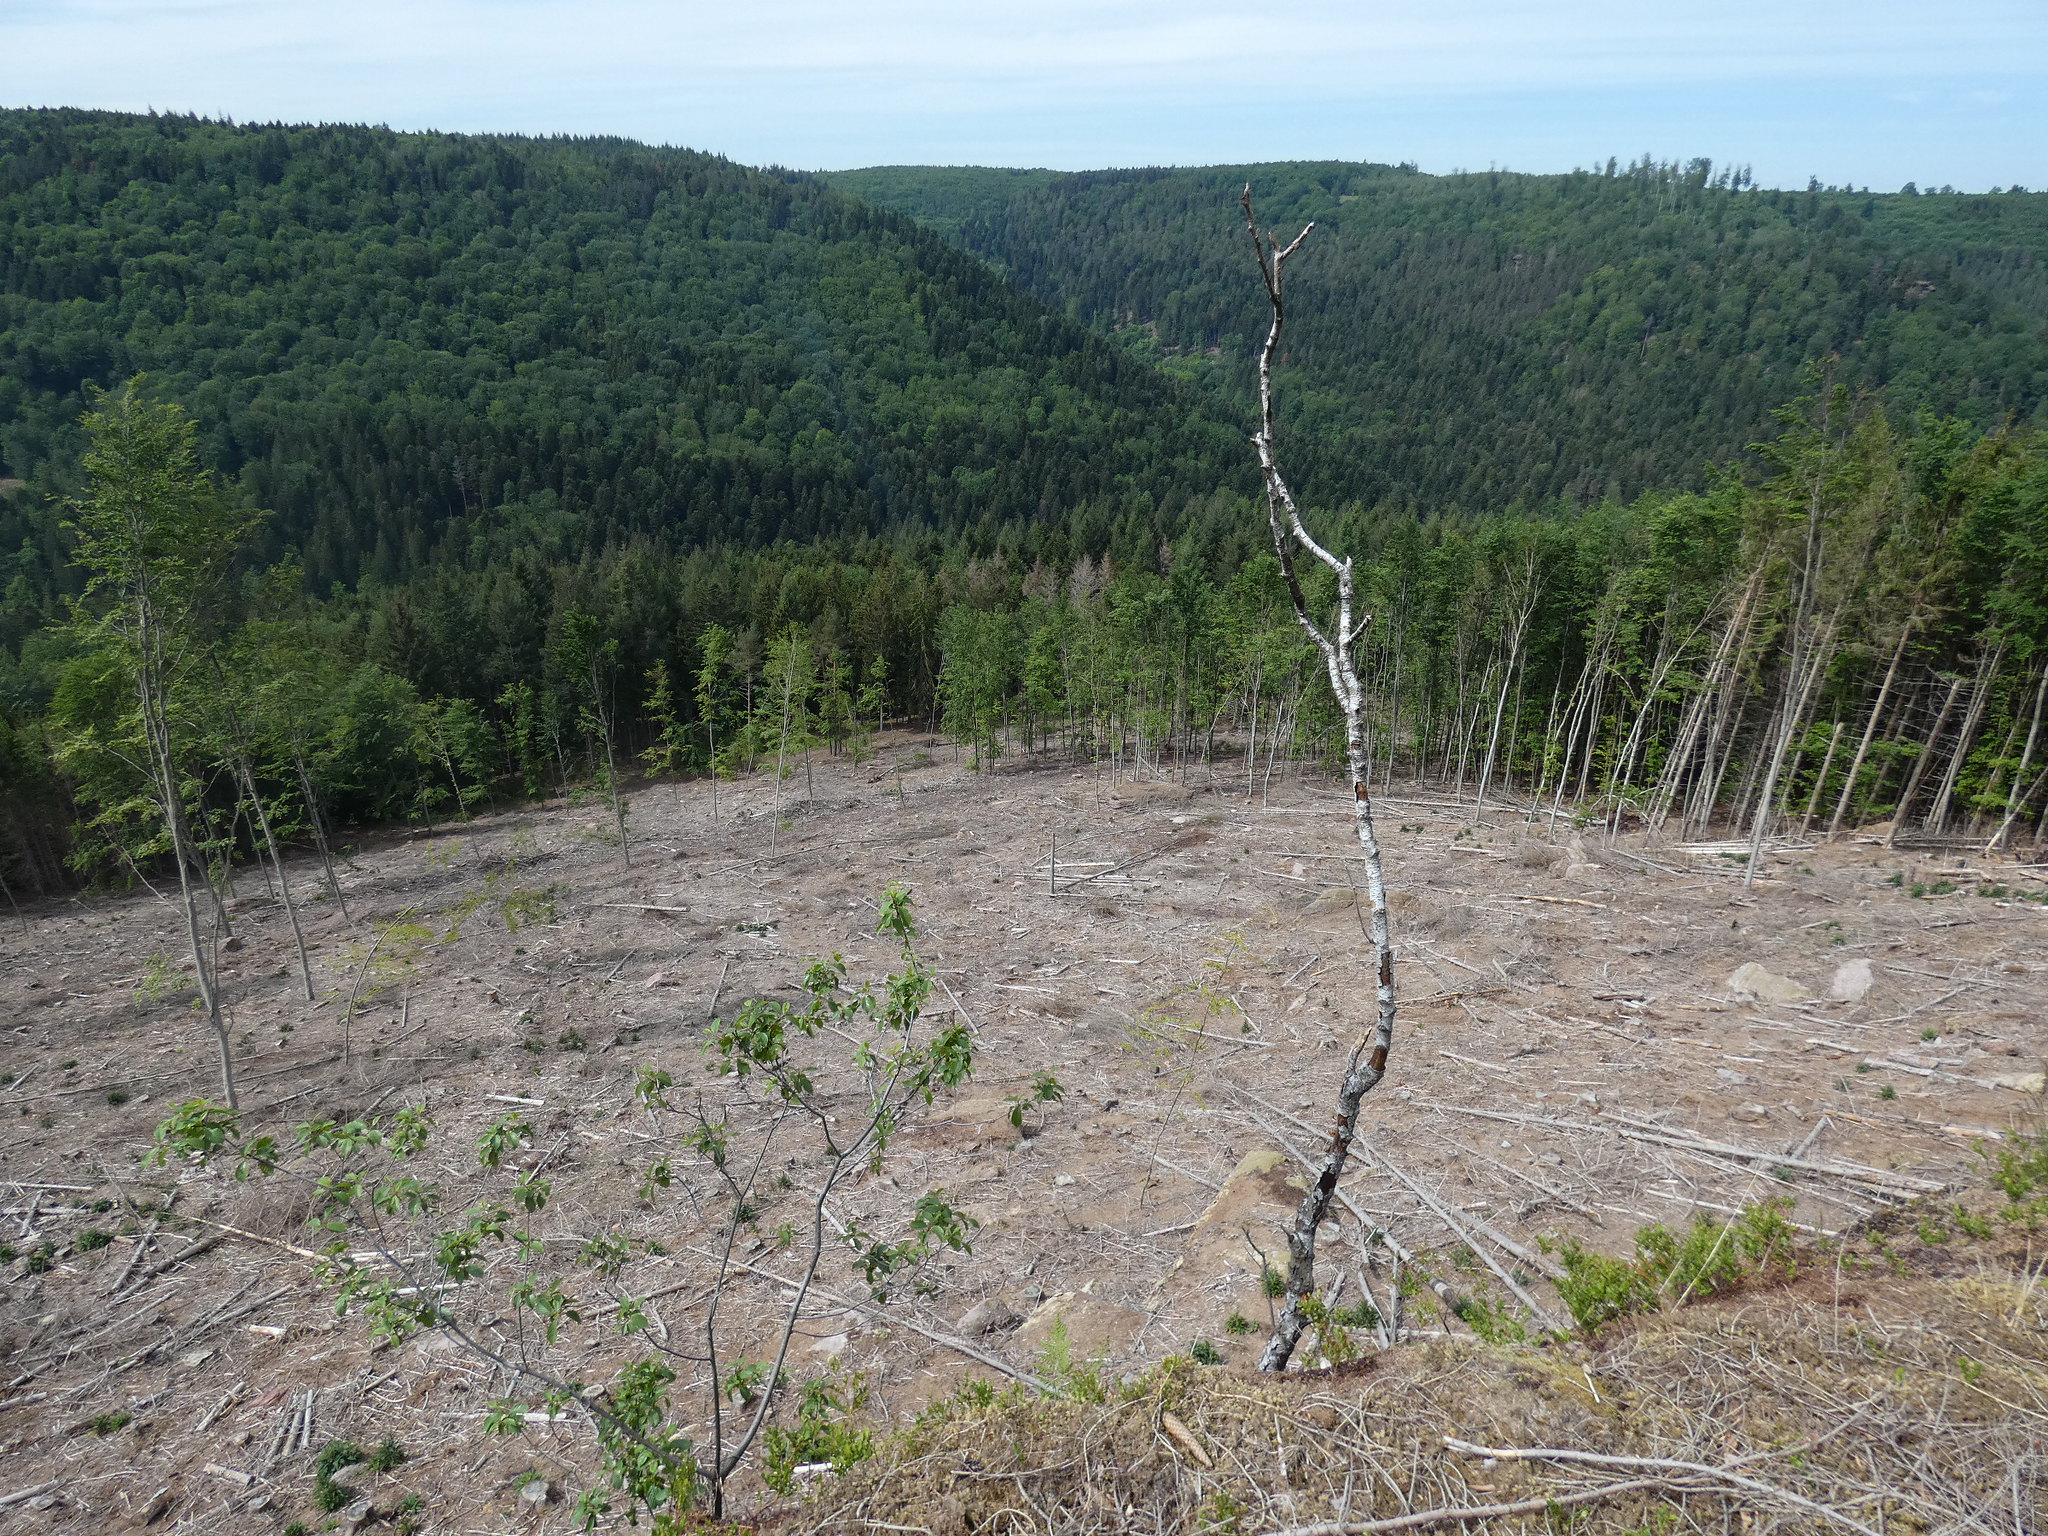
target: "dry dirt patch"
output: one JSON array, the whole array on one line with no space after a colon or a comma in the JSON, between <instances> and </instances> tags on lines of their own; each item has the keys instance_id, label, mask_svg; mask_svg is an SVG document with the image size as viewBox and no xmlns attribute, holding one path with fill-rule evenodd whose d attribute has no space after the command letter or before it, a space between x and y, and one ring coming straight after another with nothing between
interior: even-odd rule
<instances>
[{"instance_id":1,"label":"dry dirt patch","mask_svg":"<svg viewBox=\"0 0 2048 1536\"><path fill-rule=\"evenodd\" d=\"M319 898L313 866L297 869L320 1004L296 992L287 925L256 870L237 875L236 947L222 966L252 1115L286 1122L424 1103L457 1149L514 1098L534 1100L567 1228L602 1223L632 1205L631 1067L643 1062L699 1076L706 1023L751 996L789 996L808 956L842 952L856 977L879 977L891 956L873 932L875 893L894 880L915 893L924 953L977 1040L977 1080L846 1203L846 1216L885 1212L928 1187L949 1190L985 1224L913 1316L940 1332L987 1298L1041 1324L979 1341L1021 1369L1064 1308L1114 1371L1208 1340L1242 1357L1222 1329L1232 1311L1261 1322L1248 1243L1231 1250L1202 1221L1244 1159L1313 1153L1344 1058L1370 1017L1369 974L1342 798L1312 778L1250 803L1226 778L1114 783L1099 769L1025 759L980 776L945 763L900 773L930 741L895 740L874 763L819 762L816 802L770 824L771 784L697 785L650 787L633 797L630 870L587 811L559 805L366 842L343 875L354 922ZM1727 850L1612 839L1407 784L1383 802L1404 1008L1392 1077L1367 1108L1371 1140L1326 1253L1354 1288L1388 1283L1369 1231L1441 1261L1463 1291L1559 1308L1535 1254L1546 1233L1624 1249L1635 1227L1787 1196L1806 1227L1834 1232L1972 1175L1975 1144L2039 1122L2044 909L2035 902L1941 894L1942 871L1869 840L1777 852L1752 890ZM459 1353L427 1345L375 1352L310 1283L291 1201L191 1169L174 1181L135 1164L166 1105L211 1090L206 1051L180 992L173 909L146 893L48 905L5 940L0 1162L11 1261L0 1320L7 1372L0 1431L10 1490L55 1485L7 1511L31 1530L158 1516L153 1528L267 1531L304 1508L310 1453L328 1438L394 1436L416 1453L389 1489L419 1491L443 1524L494 1519L528 1464L575 1465L579 1442L489 1447L476 1434L483 1402L506 1387ZM872 1378L886 1410L904 1412L985 1368L875 1314L822 1303L805 1336ZM511 931L484 910L375 987L343 1044L340 1014L361 965L368 918L410 912L435 925L493 877L544 893L554 912ZM1068 1091L1014 1131L1005 1101L1047 1071ZM1746 964L1797 984L1772 998L1729 985ZM1840 969L1869 961L1867 994L1830 999ZM314 1394L311 1439L279 1429ZM741 1305L765 1315L773 1285L750 1281ZM1423 1328L1465 1337L1454 1317L1423 1317Z\"/></svg>"}]
</instances>

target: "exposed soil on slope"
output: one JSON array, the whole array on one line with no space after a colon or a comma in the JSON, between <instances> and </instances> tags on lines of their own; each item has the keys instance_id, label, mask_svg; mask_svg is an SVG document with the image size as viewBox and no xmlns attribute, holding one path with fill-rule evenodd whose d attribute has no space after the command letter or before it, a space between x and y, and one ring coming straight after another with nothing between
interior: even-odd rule
<instances>
[{"instance_id":1,"label":"exposed soil on slope","mask_svg":"<svg viewBox=\"0 0 2048 1536\"><path fill-rule=\"evenodd\" d=\"M254 867L237 873L233 949L222 957L252 1123L340 1117L424 1102L451 1149L436 1174L463 1191L458 1153L513 1100L527 1100L556 1189L555 1229L586 1234L630 1207L639 1175L631 1074L641 1062L699 1079L706 1022L752 995L793 997L808 957L842 951L856 978L880 977L893 955L873 932L876 893L893 880L914 893L924 955L975 1033L978 1071L838 1211L879 1220L936 1185L984 1223L933 1298L896 1305L942 1335L984 1299L1025 1320L975 1339L981 1351L1028 1370L1058 1321L1075 1353L1129 1369L1208 1339L1240 1365L1257 1344L1223 1332L1231 1312L1264 1322L1258 1255L1290 1201L1291 1156L1319 1146L1330 1095L1372 1006L1344 799L1314 778L1251 795L1228 767L1133 782L1062 762L1013 759L978 775L932 739L896 736L865 766L818 758L813 788L768 780L650 786L632 796L633 867L603 840L604 807L553 805L366 842L344 870L345 919L309 860L293 869L319 1002L304 1000L284 913ZM1372 1148L1345 1182L1353 1204L1330 1235L1332 1268L1367 1284L1362 1218L1475 1294L1526 1297L1561 1317L1537 1238L1556 1233L1622 1251L1638 1226L1787 1196L1794 1221L1830 1233L1976 1175L1978 1144L2039 1123L2048 908L1992 889L2039 890L2032 870L1893 853L1875 836L1778 851L1746 891L1738 851L1593 832L1406 784L1381 800L1404 1004L1391 1077L1366 1112ZM565 1427L502 1443L481 1437L482 1409L506 1384L440 1338L378 1350L310 1278L303 1195L218 1171L137 1165L166 1108L214 1089L211 1046L178 981L175 908L145 892L34 908L3 940L0 1240L17 1250L0 1297L0 1491L9 1528L270 1531L307 1514L312 1453L331 1438L397 1438L412 1460L360 1484L381 1510L419 1492L426 1530L565 1529L587 1446ZM904 1416L990 1367L868 1309L824 1301L803 1324L800 1371L832 1358L868 1373L883 1413ZM407 960L366 958L372 923L411 914L438 937ZM1067 1092L1014 1129L1006 1100L1049 1071ZM675 1310L690 1306L694 1232L668 1230ZM544 892L533 921L510 932L497 906L510 891ZM1466 1330L1424 1302L1413 1322L1452 1345ZM755 1278L741 1284L764 1329L779 1288Z\"/></svg>"}]
</instances>

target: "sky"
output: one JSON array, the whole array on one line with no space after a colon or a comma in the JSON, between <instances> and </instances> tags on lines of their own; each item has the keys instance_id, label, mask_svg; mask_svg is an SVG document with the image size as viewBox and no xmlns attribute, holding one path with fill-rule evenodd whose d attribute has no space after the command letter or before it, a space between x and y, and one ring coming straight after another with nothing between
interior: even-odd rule
<instances>
[{"instance_id":1,"label":"sky","mask_svg":"<svg viewBox=\"0 0 2048 1536\"><path fill-rule=\"evenodd\" d=\"M1031 5L925 0L250 0L0 0L0 105L179 111L246 121L351 121L411 129L620 135L806 170L914 163L1084 168L1301 159L1412 161L1422 168L1557 171L1649 155L1749 167L1760 184L2048 188L2048 0L1269 0L1035 0Z\"/></svg>"}]
</instances>

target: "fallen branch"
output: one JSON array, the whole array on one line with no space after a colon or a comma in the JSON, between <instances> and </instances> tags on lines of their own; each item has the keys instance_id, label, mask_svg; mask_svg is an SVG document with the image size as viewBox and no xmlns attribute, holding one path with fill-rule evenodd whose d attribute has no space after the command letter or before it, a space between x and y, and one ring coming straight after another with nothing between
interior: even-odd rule
<instances>
[{"instance_id":1,"label":"fallen branch","mask_svg":"<svg viewBox=\"0 0 2048 1536\"><path fill-rule=\"evenodd\" d=\"M1669 1485L1665 1478L1647 1477L1505 1504L1442 1508L1369 1521L1338 1521L1279 1528L1268 1536L1374 1536L1383 1533L1476 1523L1493 1519L1545 1514L1549 1509L1574 1506Z\"/></svg>"},{"instance_id":2,"label":"fallen branch","mask_svg":"<svg viewBox=\"0 0 2048 1536\"><path fill-rule=\"evenodd\" d=\"M219 1230L223 1233L237 1236L286 1251L303 1258L318 1261L325 1257L319 1252L204 1217L195 1216L188 1218Z\"/></svg>"},{"instance_id":3,"label":"fallen branch","mask_svg":"<svg viewBox=\"0 0 2048 1536\"><path fill-rule=\"evenodd\" d=\"M1667 1474L1685 1474L1717 1481L1802 1508L1864 1536L1879 1536L1872 1528L1801 1495L1720 1467L1675 1459L1622 1456L1561 1449L1513 1448L1489 1448L1446 1436L1443 1442L1447 1449L1457 1453L1507 1461L1534 1460Z\"/></svg>"},{"instance_id":4,"label":"fallen branch","mask_svg":"<svg viewBox=\"0 0 2048 1536\"><path fill-rule=\"evenodd\" d=\"M135 1278L132 1284L141 1285L189 1260L210 1251L225 1242L227 1233L222 1232L190 1242L187 1247L163 1259Z\"/></svg>"},{"instance_id":5,"label":"fallen branch","mask_svg":"<svg viewBox=\"0 0 2048 1536\"><path fill-rule=\"evenodd\" d=\"M60 1487L60 1480L53 1480L22 1489L0 1496L0 1508L8 1507L28 1500Z\"/></svg>"},{"instance_id":6,"label":"fallen branch","mask_svg":"<svg viewBox=\"0 0 2048 1536\"><path fill-rule=\"evenodd\" d=\"M982 1350L956 1335L928 1327L899 1312L887 1311L868 1302L847 1298L813 1283L808 1286L808 1294L837 1306L884 1318L892 1326L903 1326L930 1340L989 1366L1045 1395L1052 1395L1053 1387L1034 1375L1010 1365L999 1357ZM789 1278L734 1256L729 1260L734 1266L793 1290L805 1289L804 1282ZM718 1256L701 1249L691 1248L701 1257L717 1260Z\"/></svg>"},{"instance_id":7,"label":"fallen branch","mask_svg":"<svg viewBox=\"0 0 2048 1536\"><path fill-rule=\"evenodd\" d=\"M1594 1123L1444 1104L1443 1110L1509 1123L1533 1125L1555 1130L1604 1133L1688 1151L1711 1152L1742 1160L1834 1176L1860 1183L1885 1193L1908 1198L1942 1192L1945 1186L1934 1182L1854 1164L1821 1163L1772 1152L1642 1129L1622 1123Z\"/></svg>"}]
</instances>

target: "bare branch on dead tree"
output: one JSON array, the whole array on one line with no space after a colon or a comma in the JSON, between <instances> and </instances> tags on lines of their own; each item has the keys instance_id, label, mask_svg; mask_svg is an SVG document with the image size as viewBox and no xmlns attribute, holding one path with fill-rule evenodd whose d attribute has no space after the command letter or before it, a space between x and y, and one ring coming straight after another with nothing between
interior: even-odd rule
<instances>
[{"instance_id":1,"label":"bare branch on dead tree","mask_svg":"<svg viewBox=\"0 0 2048 1536\"><path fill-rule=\"evenodd\" d=\"M1338 1093L1336 1123L1316 1178L1304 1197L1289 1234L1285 1300L1259 1367L1264 1370L1284 1370L1307 1324L1303 1302L1313 1291L1316 1232L1328 1213L1355 1142L1361 1099L1385 1077L1396 1018L1396 999L1384 877L1369 792L1364 692L1353 648L1371 620L1357 612L1354 562L1336 555L1310 535L1278 465L1275 445L1272 370L1285 320L1284 281L1286 262L1300 250L1315 226L1310 223L1285 247L1258 227L1248 184L1240 200L1273 317L1258 362L1260 428L1253 439L1264 479L1272 542L1299 624L1320 652L1332 692L1345 720L1348 769L1353 792L1353 826L1363 857L1370 917L1369 934L1376 956L1376 1015L1373 1028L1355 1046ZM1299 551L1324 565L1335 577L1335 613L1321 623L1312 612L1295 563Z\"/></svg>"}]
</instances>

